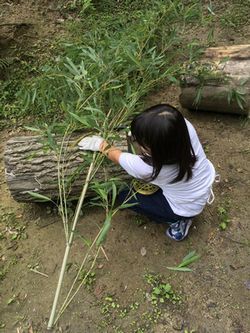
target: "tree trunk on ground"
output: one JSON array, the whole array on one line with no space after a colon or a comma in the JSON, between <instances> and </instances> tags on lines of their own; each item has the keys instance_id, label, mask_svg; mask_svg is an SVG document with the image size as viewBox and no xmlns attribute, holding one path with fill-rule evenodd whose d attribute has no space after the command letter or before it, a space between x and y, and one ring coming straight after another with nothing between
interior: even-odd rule
<instances>
[{"instance_id":1,"label":"tree trunk on ground","mask_svg":"<svg viewBox=\"0 0 250 333\"><path fill-rule=\"evenodd\" d=\"M181 83L182 91L180 97L180 101L183 107L190 109L194 109L230 113L234 113L244 115L248 115L250 108L250 45L237 45L231 46L209 48L206 50L202 59L198 64L194 64L193 68L188 69L190 75L185 75Z\"/></svg>"},{"instance_id":2,"label":"tree trunk on ground","mask_svg":"<svg viewBox=\"0 0 250 333\"><path fill-rule=\"evenodd\" d=\"M57 172L58 168L57 159L55 152L49 148L48 143L42 136L25 136L23 137L15 137L9 140L6 145L4 155L6 177L6 181L11 194L15 200L20 202L35 201L34 197L27 193L29 191L35 192L49 197L55 199L59 197L58 184L58 176ZM79 150L77 146L78 138L74 137L65 141L62 158L64 166L65 180L70 182L70 187L68 190L70 199L76 199L81 192L87 172L84 162L89 154ZM107 167L101 167L95 176L95 180L105 180L103 179L117 176L124 180L128 180L129 176L120 167L115 165L110 162ZM125 136L121 142L116 143L122 150L127 151L127 142ZM86 195L93 195L90 190Z\"/></svg>"}]
</instances>

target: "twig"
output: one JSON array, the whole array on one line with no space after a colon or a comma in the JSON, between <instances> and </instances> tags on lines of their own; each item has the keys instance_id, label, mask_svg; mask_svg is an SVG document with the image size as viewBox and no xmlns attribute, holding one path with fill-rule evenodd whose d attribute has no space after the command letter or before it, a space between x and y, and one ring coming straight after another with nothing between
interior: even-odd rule
<instances>
[{"instance_id":1,"label":"twig","mask_svg":"<svg viewBox=\"0 0 250 333\"><path fill-rule=\"evenodd\" d=\"M32 326L33 325L30 325L28 333L34 333Z\"/></svg>"},{"instance_id":2,"label":"twig","mask_svg":"<svg viewBox=\"0 0 250 333\"><path fill-rule=\"evenodd\" d=\"M38 274L48 278L49 276L48 275L37 270L32 268L30 268L30 272L31 271Z\"/></svg>"},{"instance_id":3,"label":"twig","mask_svg":"<svg viewBox=\"0 0 250 333\"><path fill-rule=\"evenodd\" d=\"M19 23L15 22L17 23L12 22L14 23L4 23L0 24L0 28L2 26L32 26L33 24L31 23L27 23L23 22Z\"/></svg>"},{"instance_id":4,"label":"twig","mask_svg":"<svg viewBox=\"0 0 250 333\"><path fill-rule=\"evenodd\" d=\"M100 247L107 261L109 261L109 259L102 245L101 247Z\"/></svg>"},{"instance_id":5,"label":"twig","mask_svg":"<svg viewBox=\"0 0 250 333\"><path fill-rule=\"evenodd\" d=\"M51 222L43 225L38 227L40 228L38 229L41 229L49 226L50 225L57 223L56 222L56 220L55 220Z\"/></svg>"},{"instance_id":6,"label":"twig","mask_svg":"<svg viewBox=\"0 0 250 333\"><path fill-rule=\"evenodd\" d=\"M227 239L235 243L240 244L246 246L250 246L248 243L248 241L243 242L235 240L231 238L224 235L222 235L222 239L223 238Z\"/></svg>"}]
</instances>

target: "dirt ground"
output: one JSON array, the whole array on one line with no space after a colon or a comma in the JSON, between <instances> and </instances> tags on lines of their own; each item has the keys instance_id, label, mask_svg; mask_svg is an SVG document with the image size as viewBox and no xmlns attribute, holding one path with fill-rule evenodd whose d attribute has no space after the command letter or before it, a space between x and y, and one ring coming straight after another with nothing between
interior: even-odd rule
<instances>
[{"instance_id":1,"label":"dirt ground","mask_svg":"<svg viewBox=\"0 0 250 333\"><path fill-rule=\"evenodd\" d=\"M208 156L221 176L221 182L214 185L215 201L211 206L207 206L201 215L195 219L188 238L184 242L176 243L165 237L165 226L153 224L129 211L123 211L115 216L112 227L104 247L107 258L101 252L94 270L95 275L91 276L58 322L54 332L87 333L110 332L123 333L172 333L176 332L217 333L250 333L249 311L250 307L249 246L250 187L249 166L249 124L245 118L224 114L182 110L184 114L195 126ZM0 332L9 333L45 333L64 250L65 241L61 220L51 207L45 205L25 204L18 204L11 197L5 182L3 158L4 145L8 138L19 133L13 130L5 130L0 133L0 170L1 174L0 233ZM87 249L86 240L93 239L103 222L104 214L101 209L88 208L84 213L79 223L67 270L62 296L64 296ZM152 288L149 283L149 275L161 277L161 282L170 283L175 293L179 295L182 302L174 304L172 299L156 306L152 305L150 298ZM149 98L148 104L167 102L178 106L179 88L166 87ZM168 270L166 266L175 266L193 249L202 257L191 266L193 272L176 272ZM218 35L218 44L245 42L240 34ZM60 16L51 21L51 29L55 32ZM220 230L219 224L226 221L228 226L225 231ZM39 21L45 15L38 11ZM22 5L26 2L16 1Z\"/></svg>"}]
</instances>

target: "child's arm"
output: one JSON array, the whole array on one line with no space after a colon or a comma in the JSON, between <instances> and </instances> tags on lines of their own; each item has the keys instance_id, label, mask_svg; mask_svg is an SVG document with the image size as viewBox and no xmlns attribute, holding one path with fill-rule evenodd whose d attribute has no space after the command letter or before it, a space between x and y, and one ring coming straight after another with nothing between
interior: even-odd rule
<instances>
[{"instance_id":1,"label":"child's arm","mask_svg":"<svg viewBox=\"0 0 250 333\"><path fill-rule=\"evenodd\" d=\"M79 149L83 150L100 151L112 161L117 164L120 164L123 169L129 174L135 178L145 179L152 174L152 167L145 163L140 157L140 156L122 152L120 149L114 146L110 146L104 139L98 136L93 136L89 137L85 137L78 143Z\"/></svg>"},{"instance_id":2,"label":"child's arm","mask_svg":"<svg viewBox=\"0 0 250 333\"><path fill-rule=\"evenodd\" d=\"M84 150L99 151L104 154L108 158L115 163L119 164L119 159L122 152L120 149L114 146L110 146L102 137L96 136L89 136L91 137L86 137L81 140L78 144L79 149Z\"/></svg>"},{"instance_id":3,"label":"child's arm","mask_svg":"<svg viewBox=\"0 0 250 333\"><path fill-rule=\"evenodd\" d=\"M106 157L112 161L117 164L119 164L119 160L120 156L122 153L122 151L118 148L114 146L111 146L104 140L101 144L99 149Z\"/></svg>"}]
</instances>

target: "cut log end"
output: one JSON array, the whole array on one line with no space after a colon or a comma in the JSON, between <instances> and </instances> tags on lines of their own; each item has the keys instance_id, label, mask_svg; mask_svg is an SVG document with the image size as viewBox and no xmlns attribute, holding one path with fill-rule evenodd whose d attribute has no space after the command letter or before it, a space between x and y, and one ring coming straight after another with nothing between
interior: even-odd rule
<instances>
[{"instance_id":1,"label":"cut log end","mask_svg":"<svg viewBox=\"0 0 250 333\"><path fill-rule=\"evenodd\" d=\"M190 109L202 110L226 113L233 113L246 116L249 115L250 105L250 45L236 45L234 46L227 46L207 49L199 65L199 70L194 69L193 74L189 72L189 74L184 76L182 83L182 89L180 97L180 102L183 107Z\"/></svg>"}]
</instances>

